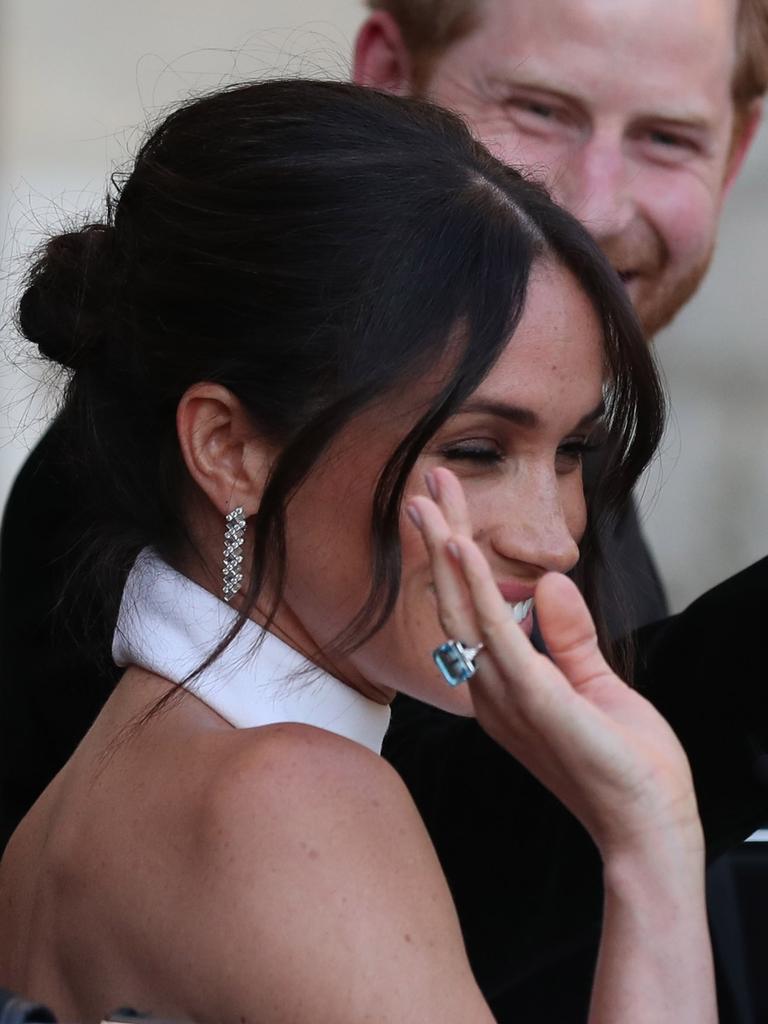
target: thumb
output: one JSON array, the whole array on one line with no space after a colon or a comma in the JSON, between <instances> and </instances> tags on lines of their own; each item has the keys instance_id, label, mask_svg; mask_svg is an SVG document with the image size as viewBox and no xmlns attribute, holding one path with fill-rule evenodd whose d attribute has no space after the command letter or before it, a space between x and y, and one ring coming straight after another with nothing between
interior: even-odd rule
<instances>
[{"instance_id":1,"label":"thumb","mask_svg":"<svg viewBox=\"0 0 768 1024\"><path fill-rule=\"evenodd\" d=\"M601 677L613 677L612 672L599 649L595 626L585 602L576 585L568 578L558 573L549 573L540 580L535 593L536 612L542 636L552 659L576 690L581 688Z\"/></svg>"}]
</instances>

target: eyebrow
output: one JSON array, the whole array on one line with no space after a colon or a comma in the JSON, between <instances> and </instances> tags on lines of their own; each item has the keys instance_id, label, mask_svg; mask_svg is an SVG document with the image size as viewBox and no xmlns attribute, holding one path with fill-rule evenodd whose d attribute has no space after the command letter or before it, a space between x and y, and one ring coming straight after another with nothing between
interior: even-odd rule
<instances>
[{"instance_id":1,"label":"eyebrow","mask_svg":"<svg viewBox=\"0 0 768 1024\"><path fill-rule=\"evenodd\" d=\"M467 414L478 413L496 416L528 429L537 429L541 424L540 418L533 410L503 402L493 401L480 401L467 403L459 409L457 414ZM576 430L593 425L605 415L605 402L602 398L597 406L584 415L576 425Z\"/></svg>"}]
</instances>

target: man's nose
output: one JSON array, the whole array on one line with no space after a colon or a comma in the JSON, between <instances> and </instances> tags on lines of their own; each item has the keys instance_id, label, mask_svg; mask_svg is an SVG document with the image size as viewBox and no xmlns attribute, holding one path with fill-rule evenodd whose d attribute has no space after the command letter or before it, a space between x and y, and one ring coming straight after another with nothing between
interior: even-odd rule
<instances>
[{"instance_id":1,"label":"man's nose","mask_svg":"<svg viewBox=\"0 0 768 1024\"><path fill-rule=\"evenodd\" d=\"M566 161L561 167L554 183L555 198L580 220L598 241L619 236L625 231L635 216L635 205L632 188L635 173L622 149L621 138L611 134L592 134L571 150Z\"/></svg>"}]
</instances>

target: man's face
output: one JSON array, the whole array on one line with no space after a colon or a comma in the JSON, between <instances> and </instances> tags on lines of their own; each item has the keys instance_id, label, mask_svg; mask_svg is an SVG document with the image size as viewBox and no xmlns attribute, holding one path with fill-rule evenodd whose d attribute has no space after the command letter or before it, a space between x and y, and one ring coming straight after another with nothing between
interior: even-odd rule
<instances>
[{"instance_id":1,"label":"man's face","mask_svg":"<svg viewBox=\"0 0 768 1024\"><path fill-rule=\"evenodd\" d=\"M735 0L485 0L480 26L448 49L434 65L427 90L432 99L465 115L481 140L505 162L527 169L548 184L555 197L587 226L624 279L649 337L668 322L694 292L709 265L719 216L729 176L734 117L730 87L735 58Z\"/></svg>"}]
</instances>

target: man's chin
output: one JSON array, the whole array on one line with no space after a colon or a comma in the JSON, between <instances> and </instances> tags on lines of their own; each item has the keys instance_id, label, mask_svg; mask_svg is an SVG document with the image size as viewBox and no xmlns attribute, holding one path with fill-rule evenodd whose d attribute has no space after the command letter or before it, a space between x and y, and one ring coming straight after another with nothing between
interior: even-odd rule
<instances>
[{"instance_id":1,"label":"man's chin","mask_svg":"<svg viewBox=\"0 0 768 1024\"><path fill-rule=\"evenodd\" d=\"M712 259L712 249L706 258L688 272L685 277L670 282L663 279L657 279L653 282L636 282L636 294L632 294L633 288L628 289L647 339L652 342L658 332L671 323L678 313L695 294L707 272Z\"/></svg>"}]
</instances>

